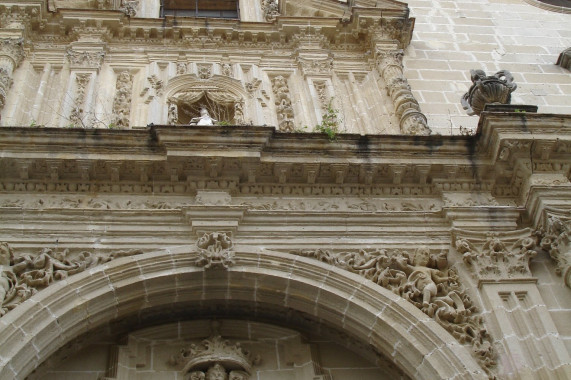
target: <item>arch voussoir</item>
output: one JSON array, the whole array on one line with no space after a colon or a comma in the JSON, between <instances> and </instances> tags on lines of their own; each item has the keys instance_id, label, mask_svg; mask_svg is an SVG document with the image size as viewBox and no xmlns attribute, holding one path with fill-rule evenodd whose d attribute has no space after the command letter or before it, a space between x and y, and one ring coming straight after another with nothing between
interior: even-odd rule
<instances>
[{"instance_id":1,"label":"arch voussoir","mask_svg":"<svg viewBox=\"0 0 571 380\"><path fill-rule=\"evenodd\" d=\"M217 302L223 305L239 304L256 309L269 304L275 312L287 313L290 309L302 313L350 335L363 345L371 346L392 361L411 377L428 379L458 376L466 378L484 378L483 373L464 347L458 344L451 335L416 308L394 294L357 275L308 258L247 247L236 248L234 264L228 268L204 269L196 265L196 255L193 248L182 247L168 251L160 251L117 259L93 270L75 275L35 295L1 320L6 326L0 333L0 358L2 365L0 374L19 379L26 376L54 352L74 338L112 321L119 321L146 310L155 309L154 315L161 316L161 311L177 305L192 307L198 303Z\"/></svg>"}]
</instances>

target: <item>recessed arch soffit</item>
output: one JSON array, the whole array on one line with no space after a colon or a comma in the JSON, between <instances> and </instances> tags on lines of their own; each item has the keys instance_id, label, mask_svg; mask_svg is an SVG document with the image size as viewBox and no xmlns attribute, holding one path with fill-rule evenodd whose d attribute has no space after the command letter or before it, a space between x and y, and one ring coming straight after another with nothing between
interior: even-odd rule
<instances>
[{"instance_id":1,"label":"recessed arch soffit","mask_svg":"<svg viewBox=\"0 0 571 380\"><path fill-rule=\"evenodd\" d=\"M239 80L220 75L214 75L207 79L199 79L195 74L183 74L171 79L165 89L165 99L169 102L176 102L186 97L196 98L200 98L200 94L204 94L208 93L215 96L220 100L225 99L222 103L233 103L246 100L248 98L248 94L243 85Z\"/></svg>"},{"instance_id":2,"label":"recessed arch soffit","mask_svg":"<svg viewBox=\"0 0 571 380\"><path fill-rule=\"evenodd\" d=\"M368 280L363 272L356 273L346 265L392 282L400 280L404 290L416 292L412 273L433 270L428 267L443 265L442 258L423 257L428 260L436 260L433 264L416 262L416 254L412 262L404 256L390 255L385 252L350 252L340 255L318 250L286 254L248 246L234 247L231 238L223 233L209 233L200 238L195 247L181 247L152 253L125 252L110 258L97 258L82 251L82 257L89 262L104 263L55 283L49 292L40 291L27 302L22 303L6 316L13 325L29 325L29 319L48 310L58 310L58 316L48 312L44 318L56 318L61 329L71 328L65 326L66 321L73 324L77 322L77 309L85 312L85 327L72 326L82 333L110 319L128 316L133 297L140 298L141 305L137 309L175 302L201 302L206 298L221 296L225 299L253 303L264 302L310 314L339 329L345 329L365 344L370 344L396 363L410 376L418 378L446 378L462 373L469 378L480 378L485 374L473 358L466 362L468 355L466 346L445 332L442 327L455 334L467 327L471 330L479 326L457 326L450 331L445 324L433 324L414 302L414 297L419 296L422 304L423 294L408 294L408 300L398 296L394 290ZM27 339L47 333L42 329L49 329L50 323L34 326L38 331L19 336L21 329L0 331L0 355L8 360L10 369L0 367L0 377L7 375L16 364L10 362L11 358L24 367L14 369L20 374L37 361L36 354L24 361L20 355L26 355ZM45 355L40 362L74 337L53 332L56 336L42 341L47 347L38 347L38 352ZM409 276L405 270L400 278L396 271L383 276L382 260L397 261L413 270ZM447 367L430 360L441 361L442 357L427 359L426 353L440 351L446 358ZM435 311L436 318L446 318L453 311L443 300L441 312ZM122 286L145 291L145 295L137 295L121 290ZM220 275L229 283L222 295L219 291ZM411 347L412 353L392 351L396 346ZM18 342L20 346L3 353L2 347L13 347L6 342ZM67 266L73 267L83 265L69 258ZM413 357L416 363L405 363L400 355L408 355L406 361ZM426 367L424 373L414 372L421 364ZM452 303L456 302L454 294L447 294ZM95 301L110 298L108 304ZM140 286L131 287L133 281L140 282ZM478 348L486 344L486 340L480 340ZM61 279L67 277L59 269ZM172 289L177 289L174 301ZM86 303L83 308L77 303ZM54 253L54 258L62 256Z\"/></svg>"}]
</instances>

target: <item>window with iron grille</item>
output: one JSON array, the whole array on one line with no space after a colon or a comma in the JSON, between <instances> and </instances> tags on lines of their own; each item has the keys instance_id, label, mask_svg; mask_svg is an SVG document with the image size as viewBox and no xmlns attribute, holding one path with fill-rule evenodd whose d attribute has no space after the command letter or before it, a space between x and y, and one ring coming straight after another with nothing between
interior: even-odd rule
<instances>
[{"instance_id":1,"label":"window with iron grille","mask_svg":"<svg viewBox=\"0 0 571 380\"><path fill-rule=\"evenodd\" d=\"M186 17L207 17L218 18L239 19L239 0L161 0L161 17L167 16Z\"/></svg>"}]
</instances>

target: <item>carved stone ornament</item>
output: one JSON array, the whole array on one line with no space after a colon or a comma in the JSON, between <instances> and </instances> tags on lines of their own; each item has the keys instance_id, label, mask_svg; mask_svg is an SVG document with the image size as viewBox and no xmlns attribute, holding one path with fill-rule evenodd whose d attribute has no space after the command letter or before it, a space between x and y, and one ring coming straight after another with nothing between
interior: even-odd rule
<instances>
[{"instance_id":1,"label":"carved stone ornament","mask_svg":"<svg viewBox=\"0 0 571 380\"><path fill-rule=\"evenodd\" d=\"M272 82L272 87L274 92L276 109L278 120L278 129L283 132L294 132L294 123L293 118L294 116L290 93L287 83L287 79L280 75L274 78Z\"/></svg>"},{"instance_id":2,"label":"carved stone ornament","mask_svg":"<svg viewBox=\"0 0 571 380\"><path fill-rule=\"evenodd\" d=\"M66 53L69 62L72 68L77 69L79 68L100 69L103 62L105 56L105 52L101 51L76 51L72 49L68 49Z\"/></svg>"},{"instance_id":3,"label":"carved stone ornament","mask_svg":"<svg viewBox=\"0 0 571 380\"><path fill-rule=\"evenodd\" d=\"M139 5L139 0L121 0L121 5L119 9L121 11L127 15L127 16L132 17L136 16L138 7Z\"/></svg>"},{"instance_id":4,"label":"carved stone ornament","mask_svg":"<svg viewBox=\"0 0 571 380\"><path fill-rule=\"evenodd\" d=\"M536 256L536 239L530 235L529 230L523 230L522 233L513 235L489 233L484 238L455 231L455 245L456 249L462 256L464 262L478 280L490 280L495 281L516 278L527 278L531 277L529 265L530 260Z\"/></svg>"},{"instance_id":5,"label":"carved stone ornament","mask_svg":"<svg viewBox=\"0 0 571 380\"><path fill-rule=\"evenodd\" d=\"M271 22L275 21L278 16L280 15L278 1L276 0L261 0L262 2L262 10L266 21Z\"/></svg>"},{"instance_id":6,"label":"carved stone ornament","mask_svg":"<svg viewBox=\"0 0 571 380\"><path fill-rule=\"evenodd\" d=\"M487 76L483 70L471 70L471 79L473 83L468 92L464 94L461 100L461 104L468 115L480 115L484 108L485 104L510 104L511 98L511 93L516 90L517 86L513 81L513 77L509 71L505 70L499 71L495 74L491 76Z\"/></svg>"},{"instance_id":7,"label":"carved stone ornament","mask_svg":"<svg viewBox=\"0 0 571 380\"><path fill-rule=\"evenodd\" d=\"M333 58L317 59L309 59L301 57L298 57L297 60L302 71L303 75L325 75L330 76L333 68Z\"/></svg>"},{"instance_id":8,"label":"carved stone ornament","mask_svg":"<svg viewBox=\"0 0 571 380\"><path fill-rule=\"evenodd\" d=\"M40 290L45 288L53 283L66 278L71 275L82 272L97 265L108 262L116 258L141 254L141 250L120 251L109 254L97 254L87 251L73 253L66 249L60 252L47 248L36 254L15 256L11 247L5 242L0 242L0 316L4 315L11 310Z\"/></svg>"},{"instance_id":9,"label":"carved stone ornament","mask_svg":"<svg viewBox=\"0 0 571 380\"><path fill-rule=\"evenodd\" d=\"M209 233L205 233L197 242L198 258L195 265L203 267L206 269L218 267L228 268L234 264L234 260L233 243L230 237L226 233L220 232L213 232Z\"/></svg>"},{"instance_id":10,"label":"carved stone ornament","mask_svg":"<svg viewBox=\"0 0 571 380\"><path fill-rule=\"evenodd\" d=\"M208 338L197 344L191 344L190 347L181 349L177 355L172 356L169 360L169 365L174 366L182 366L182 374L189 374L189 379L220 380L245 380L250 378L251 370L253 366L259 364L260 360L260 356L254 356L247 350L242 347L240 343L233 343L223 338L218 332L218 322L213 322L213 334Z\"/></svg>"},{"instance_id":11,"label":"carved stone ornament","mask_svg":"<svg viewBox=\"0 0 571 380\"><path fill-rule=\"evenodd\" d=\"M129 71L123 71L117 75L116 92L113 105L114 127L127 128L129 127L132 88L133 82L133 78Z\"/></svg>"},{"instance_id":12,"label":"carved stone ornament","mask_svg":"<svg viewBox=\"0 0 571 380\"><path fill-rule=\"evenodd\" d=\"M9 90L13 83L12 77L7 69L3 67L0 67L0 110L5 104L7 95Z\"/></svg>"},{"instance_id":13,"label":"carved stone ornament","mask_svg":"<svg viewBox=\"0 0 571 380\"><path fill-rule=\"evenodd\" d=\"M23 38L11 38L6 39L0 39L0 56L9 57L12 62L13 66L8 69L11 75L12 70L19 66L23 59L25 55L24 50L24 42Z\"/></svg>"},{"instance_id":14,"label":"carved stone ornament","mask_svg":"<svg viewBox=\"0 0 571 380\"><path fill-rule=\"evenodd\" d=\"M476 314L478 310L461 284L458 275L454 269L448 267L446 253L432 254L427 247L420 247L414 253L398 250L361 250L357 252L342 252L336 253L326 250L298 250L289 253L313 258L360 275L404 298L432 318L449 332L461 343L471 345L474 355L488 374L492 374L496 363L496 354L489 336L483 325L482 318Z\"/></svg>"},{"instance_id":15,"label":"carved stone ornament","mask_svg":"<svg viewBox=\"0 0 571 380\"><path fill-rule=\"evenodd\" d=\"M567 287L571 288L571 240L570 236L571 230L571 215L547 215L542 227L537 232L541 240L539 246L544 250L548 252L551 258L555 260L557 266L556 270L556 274L562 277Z\"/></svg>"}]
</instances>

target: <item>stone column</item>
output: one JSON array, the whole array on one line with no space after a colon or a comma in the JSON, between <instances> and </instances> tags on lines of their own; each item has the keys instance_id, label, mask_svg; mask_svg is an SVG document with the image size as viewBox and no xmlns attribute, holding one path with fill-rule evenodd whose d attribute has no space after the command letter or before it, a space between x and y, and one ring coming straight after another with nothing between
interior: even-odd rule
<instances>
[{"instance_id":1,"label":"stone column","mask_svg":"<svg viewBox=\"0 0 571 380\"><path fill-rule=\"evenodd\" d=\"M0 40L0 110L3 108L6 102L6 98L9 90L13 82L13 72L19 65L23 59L24 55L23 48L23 38L9 38Z\"/></svg>"},{"instance_id":2,"label":"stone column","mask_svg":"<svg viewBox=\"0 0 571 380\"><path fill-rule=\"evenodd\" d=\"M425 115L420 111L420 107L413 95L409 84L403 73L403 66L402 62L403 54L403 50L392 50L376 49L375 56L376 68L385 82L388 93L393 103L395 111L402 133L416 135L429 135L431 132L427 125L427 120Z\"/></svg>"},{"instance_id":3,"label":"stone column","mask_svg":"<svg viewBox=\"0 0 571 380\"><path fill-rule=\"evenodd\" d=\"M500 376L514 376L525 379L543 378L548 379L565 378L571 374L570 358L563 341L559 338L557 329L537 286L537 279L533 278L528 264L536 254L537 240L530 229L501 232L491 232L454 230L453 235L456 251L461 255L466 268L470 272L477 283L484 308L489 315L488 321L495 336L501 359L501 366L498 370ZM545 351L551 354L544 355Z\"/></svg>"}]
</instances>

